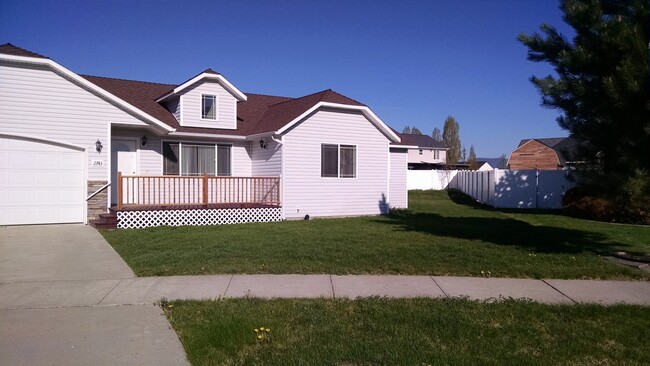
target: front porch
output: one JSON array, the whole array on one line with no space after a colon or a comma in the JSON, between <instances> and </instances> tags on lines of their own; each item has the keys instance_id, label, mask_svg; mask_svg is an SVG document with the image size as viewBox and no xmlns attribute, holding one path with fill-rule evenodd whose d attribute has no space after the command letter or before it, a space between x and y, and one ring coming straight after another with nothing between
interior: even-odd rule
<instances>
[{"instance_id":1,"label":"front porch","mask_svg":"<svg viewBox=\"0 0 650 366\"><path fill-rule=\"evenodd\" d=\"M111 214L104 216L119 228L142 228L160 226L187 226L233 224L239 223L281 221L282 215L280 177L239 177L217 176L149 176L124 175L118 171L116 183L116 203L111 209Z\"/></svg>"}]
</instances>

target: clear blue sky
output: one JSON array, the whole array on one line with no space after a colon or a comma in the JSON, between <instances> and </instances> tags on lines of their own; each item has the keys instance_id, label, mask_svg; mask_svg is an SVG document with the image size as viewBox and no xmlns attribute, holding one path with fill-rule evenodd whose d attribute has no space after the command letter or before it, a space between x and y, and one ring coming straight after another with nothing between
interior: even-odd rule
<instances>
[{"instance_id":1,"label":"clear blue sky","mask_svg":"<svg viewBox=\"0 0 650 366\"><path fill-rule=\"evenodd\" d=\"M0 43L7 42L50 57L76 73L167 83L180 83L209 67L223 74L243 92L297 97L329 88L367 104L389 125L400 131L408 124L430 135L434 127L442 128L445 117L452 114L460 124L462 143L468 147L473 144L479 157L492 157L511 152L521 138L566 136L555 122L558 112L540 107L540 97L528 79L532 75L547 75L553 70L547 65L526 61L526 48L516 40L517 34L537 31L541 23L553 24L565 32L571 32L562 21L558 2L553 0L465 1L263 1L16 1L0 0Z\"/></svg>"}]
</instances>

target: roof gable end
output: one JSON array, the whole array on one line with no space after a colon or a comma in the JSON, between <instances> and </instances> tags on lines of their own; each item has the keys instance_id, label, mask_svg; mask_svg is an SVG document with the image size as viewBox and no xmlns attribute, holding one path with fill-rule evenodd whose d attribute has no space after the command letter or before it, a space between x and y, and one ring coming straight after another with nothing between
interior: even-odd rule
<instances>
[{"instance_id":1,"label":"roof gable end","mask_svg":"<svg viewBox=\"0 0 650 366\"><path fill-rule=\"evenodd\" d=\"M156 99L157 102L161 102L173 96L181 94L187 89L198 83L209 81L213 81L217 82L222 86L239 101L246 101L247 99L246 95L229 82L224 76L210 69L209 68L191 79L179 85Z\"/></svg>"}]
</instances>

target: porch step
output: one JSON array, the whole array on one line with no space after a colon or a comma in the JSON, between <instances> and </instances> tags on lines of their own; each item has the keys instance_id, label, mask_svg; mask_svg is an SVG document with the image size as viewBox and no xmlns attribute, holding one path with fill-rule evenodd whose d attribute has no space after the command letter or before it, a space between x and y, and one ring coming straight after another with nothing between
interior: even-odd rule
<instances>
[{"instance_id":1,"label":"porch step","mask_svg":"<svg viewBox=\"0 0 650 366\"><path fill-rule=\"evenodd\" d=\"M117 216L115 212L111 211L107 213L100 214L98 219L92 220L89 221L89 224L93 227L97 229L113 229L117 228Z\"/></svg>"}]
</instances>

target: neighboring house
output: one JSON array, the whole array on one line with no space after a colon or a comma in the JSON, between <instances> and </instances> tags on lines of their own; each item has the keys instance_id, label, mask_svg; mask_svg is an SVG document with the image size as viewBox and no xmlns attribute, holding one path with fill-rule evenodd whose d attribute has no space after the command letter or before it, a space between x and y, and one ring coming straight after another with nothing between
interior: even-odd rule
<instances>
[{"instance_id":1,"label":"neighboring house","mask_svg":"<svg viewBox=\"0 0 650 366\"><path fill-rule=\"evenodd\" d=\"M501 158L478 158L477 161L478 169L476 170L480 171L495 170L493 169L502 168L498 165L502 164L501 162Z\"/></svg>"},{"instance_id":2,"label":"neighboring house","mask_svg":"<svg viewBox=\"0 0 650 366\"><path fill-rule=\"evenodd\" d=\"M407 148L389 146L401 140L368 106L330 90L295 98L243 93L222 75L209 69L178 85L126 80L76 74L51 59L6 43L0 48L0 225L86 222L100 216L108 221L118 219L118 227L228 223L311 217L369 215L386 213L389 207L407 207ZM113 205L113 216L103 214Z\"/></svg>"},{"instance_id":3,"label":"neighboring house","mask_svg":"<svg viewBox=\"0 0 650 366\"><path fill-rule=\"evenodd\" d=\"M436 169L445 165L446 161L446 153L448 149L444 146L443 142L438 141L427 135L397 133L401 139L401 144L408 147L408 169L415 170L432 169Z\"/></svg>"},{"instance_id":4,"label":"neighboring house","mask_svg":"<svg viewBox=\"0 0 650 366\"><path fill-rule=\"evenodd\" d=\"M576 149L579 144L577 140L571 137L565 137L563 138L545 138L527 139L521 140L518 147L512 152L508 161L508 168L514 170L538 169L539 170L559 170L568 168L576 163L574 158Z\"/></svg>"},{"instance_id":5,"label":"neighboring house","mask_svg":"<svg viewBox=\"0 0 650 366\"><path fill-rule=\"evenodd\" d=\"M478 168L475 170L480 171L485 171L494 170L495 168L487 161L481 160L477 160L477 164Z\"/></svg>"}]
</instances>

